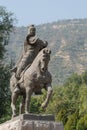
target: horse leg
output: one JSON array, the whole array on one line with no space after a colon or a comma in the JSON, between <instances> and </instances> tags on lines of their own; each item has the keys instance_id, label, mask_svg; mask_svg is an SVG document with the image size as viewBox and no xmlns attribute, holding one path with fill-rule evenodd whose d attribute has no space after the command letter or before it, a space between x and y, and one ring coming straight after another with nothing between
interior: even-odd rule
<instances>
[{"instance_id":1,"label":"horse leg","mask_svg":"<svg viewBox=\"0 0 87 130\"><path fill-rule=\"evenodd\" d=\"M25 109L25 113L28 114L29 113L30 103L32 93L32 89L28 87L26 89L26 96Z\"/></svg>"},{"instance_id":2,"label":"horse leg","mask_svg":"<svg viewBox=\"0 0 87 130\"><path fill-rule=\"evenodd\" d=\"M52 90L53 92L51 85L47 86L46 90L47 88L47 95L45 100L42 104L41 107L45 109L47 106L49 102L50 98L52 94Z\"/></svg>"},{"instance_id":3,"label":"horse leg","mask_svg":"<svg viewBox=\"0 0 87 130\"><path fill-rule=\"evenodd\" d=\"M16 103L18 96L17 94L13 92L12 95L11 99L12 98L11 104L12 112L12 118L16 116Z\"/></svg>"},{"instance_id":4,"label":"horse leg","mask_svg":"<svg viewBox=\"0 0 87 130\"><path fill-rule=\"evenodd\" d=\"M26 95L24 94L23 96L22 103L20 103L20 107L19 114L20 114L24 113L25 103Z\"/></svg>"}]
</instances>

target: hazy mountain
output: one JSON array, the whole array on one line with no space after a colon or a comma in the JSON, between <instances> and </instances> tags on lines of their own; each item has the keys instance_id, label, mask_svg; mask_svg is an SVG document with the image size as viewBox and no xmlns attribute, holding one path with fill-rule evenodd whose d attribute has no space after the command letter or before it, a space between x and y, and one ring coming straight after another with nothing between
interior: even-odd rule
<instances>
[{"instance_id":1,"label":"hazy mountain","mask_svg":"<svg viewBox=\"0 0 87 130\"><path fill-rule=\"evenodd\" d=\"M51 56L51 60L49 64L49 69L52 74L53 78L53 84L55 84L56 85L64 82L66 78L68 78L72 73L77 72L79 75L87 69L87 19L74 19L72 20L67 20L59 21L51 23L44 24L42 25L36 26L37 30L37 35L43 40L47 40L49 44L49 48L51 48L52 52ZM13 59L13 61L17 61L21 53L24 41L27 34L27 28L25 27L15 27L14 31L11 35L10 41L8 46L7 47L7 54L9 59Z\"/></svg>"}]
</instances>

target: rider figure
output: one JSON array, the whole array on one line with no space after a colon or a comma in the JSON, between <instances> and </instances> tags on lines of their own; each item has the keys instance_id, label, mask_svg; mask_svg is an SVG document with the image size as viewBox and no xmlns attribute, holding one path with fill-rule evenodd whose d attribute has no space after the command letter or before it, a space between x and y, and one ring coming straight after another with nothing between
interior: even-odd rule
<instances>
[{"instance_id":1,"label":"rider figure","mask_svg":"<svg viewBox=\"0 0 87 130\"><path fill-rule=\"evenodd\" d=\"M22 56L19 62L19 63L10 71L15 72L15 76L17 80L19 80L21 76L21 72L28 66L30 66L35 58L39 52L41 50L46 47L47 47L48 44L47 41L43 41L36 36L36 29L34 25L30 25L28 28L28 35L27 35L24 43L24 47ZM16 86L14 91L16 92L19 91L19 88Z\"/></svg>"}]
</instances>

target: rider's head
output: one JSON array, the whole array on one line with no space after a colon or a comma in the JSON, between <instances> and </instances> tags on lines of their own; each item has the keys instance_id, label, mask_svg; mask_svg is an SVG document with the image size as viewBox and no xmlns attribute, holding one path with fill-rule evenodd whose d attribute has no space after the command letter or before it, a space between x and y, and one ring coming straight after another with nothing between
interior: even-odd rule
<instances>
[{"instance_id":1,"label":"rider's head","mask_svg":"<svg viewBox=\"0 0 87 130\"><path fill-rule=\"evenodd\" d=\"M30 25L29 27L28 25L28 34L32 36L35 36L36 32L36 29L34 25Z\"/></svg>"}]
</instances>

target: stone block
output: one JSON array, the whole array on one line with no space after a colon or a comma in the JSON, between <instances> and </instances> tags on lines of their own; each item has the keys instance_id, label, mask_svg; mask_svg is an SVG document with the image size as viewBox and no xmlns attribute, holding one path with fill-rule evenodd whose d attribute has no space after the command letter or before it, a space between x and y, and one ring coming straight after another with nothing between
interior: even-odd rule
<instances>
[{"instance_id":1,"label":"stone block","mask_svg":"<svg viewBox=\"0 0 87 130\"><path fill-rule=\"evenodd\" d=\"M54 117L53 115L42 115L28 114L25 114L21 115L10 120L4 123L0 124L0 130L64 130L63 125L61 122L55 122Z\"/></svg>"}]
</instances>

